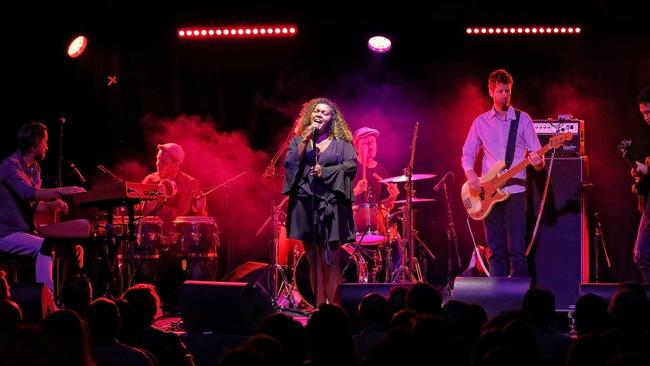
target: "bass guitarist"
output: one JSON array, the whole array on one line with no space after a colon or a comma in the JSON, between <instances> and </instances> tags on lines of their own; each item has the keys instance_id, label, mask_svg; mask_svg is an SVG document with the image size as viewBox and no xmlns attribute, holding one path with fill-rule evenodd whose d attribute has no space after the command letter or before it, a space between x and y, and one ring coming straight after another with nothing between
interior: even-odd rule
<instances>
[{"instance_id":1,"label":"bass guitarist","mask_svg":"<svg viewBox=\"0 0 650 366\"><path fill-rule=\"evenodd\" d=\"M635 183L632 188L639 198L639 209L642 215L639 224L637 236L634 249L634 261L641 273L644 283L650 283L650 205L647 200L650 189L650 177L648 173L648 165L650 165L650 157L645 159L645 164L638 164L636 169L632 169L632 174L635 178ZM639 110L643 117L646 123L650 126L650 85L641 91L636 99L639 106Z\"/></svg>"},{"instance_id":2,"label":"bass guitarist","mask_svg":"<svg viewBox=\"0 0 650 366\"><path fill-rule=\"evenodd\" d=\"M505 70L499 69L490 73L488 81L488 90L493 102L493 108L475 118L471 126L462 149L462 164L470 190L475 194L481 194L482 188L479 178L474 170L474 165L480 151L484 152L482 163L482 175L498 162L506 160L504 171L525 159L539 172L545 165L543 155L536 153L542 147L535 132L532 120L528 114L512 107L510 100L514 78ZM511 195L508 200L495 203L483 220L488 245L492 253L489 265L492 277L525 277L529 276L527 260L525 254L526 214L526 200L525 193L526 173L523 169L506 183L503 190ZM510 263L510 273L506 264Z\"/></svg>"}]
</instances>

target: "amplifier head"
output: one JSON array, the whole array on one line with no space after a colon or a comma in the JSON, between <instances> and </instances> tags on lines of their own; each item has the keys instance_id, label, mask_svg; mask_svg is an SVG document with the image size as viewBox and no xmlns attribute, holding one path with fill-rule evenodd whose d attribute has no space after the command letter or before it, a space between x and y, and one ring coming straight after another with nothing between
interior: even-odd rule
<instances>
[{"instance_id":1,"label":"amplifier head","mask_svg":"<svg viewBox=\"0 0 650 366\"><path fill-rule=\"evenodd\" d=\"M533 120L535 131L542 145L546 145L551 137L560 133L568 132L572 132L572 139L564 143L561 147L556 150L556 156L579 156L585 154L584 137L584 121L576 119L552 119L540 120ZM549 155L553 152L551 150L545 155Z\"/></svg>"}]
</instances>

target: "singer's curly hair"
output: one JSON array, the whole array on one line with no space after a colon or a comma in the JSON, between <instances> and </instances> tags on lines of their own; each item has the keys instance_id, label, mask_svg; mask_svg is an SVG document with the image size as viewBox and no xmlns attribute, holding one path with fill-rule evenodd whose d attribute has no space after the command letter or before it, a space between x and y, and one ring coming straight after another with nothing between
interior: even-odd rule
<instances>
[{"instance_id":1,"label":"singer's curly hair","mask_svg":"<svg viewBox=\"0 0 650 366\"><path fill-rule=\"evenodd\" d=\"M349 142L353 142L352 134L344 118L337 105L329 99L321 97L318 97L310 100L303 104L301 111L295 122L296 129L294 133L300 134L311 124L311 115L317 104L326 104L330 106L332 110L332 118L329 137L332 138L332 137Z\"/></svg>"}]
</instances>

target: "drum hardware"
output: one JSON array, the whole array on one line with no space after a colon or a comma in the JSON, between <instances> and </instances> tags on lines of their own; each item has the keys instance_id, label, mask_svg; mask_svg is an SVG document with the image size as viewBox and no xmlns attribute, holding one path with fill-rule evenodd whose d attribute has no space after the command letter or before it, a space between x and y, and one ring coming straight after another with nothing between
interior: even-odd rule
<instances>
[{"instance_id":1,"label":"drum hardware","mask_svg":"<svg viewBox=\"0 0 650 366\"><path fill-rule=\"evenodd\" d=\"M433 174L412 174L411 173L410 178L406 172L405 171L405 175L403 175L392 177L386 178L382 180L378 181L381 183L399 183L416 180L430 179L435 177L437 175Z\"/></svg>"},{"instance_id":2,"label":"drum hardware","mask_svg":"<svg viewBox=\"0 0 650 366\"><path fill-rule=\"evenodd\" d=\"M377 249L378 250L375 250L372 258L373 262L373 267L370 274L370 278L372 279L372 282L376 283L381 282L382 279L381 279L379 275L381 270L383 267L383 260L381 250Z\"/></svg>"},{"instance_id":3,"label":"drum hardware","mask_svg":"<svg viewBox=\"0 0 650 366\"><path fill-rule=\"evenodd\" d=\"M282 267L279 262L280 250L279 251L280 218L283 214L282 209L289 197L286 195L280 203L276 205L275 200L271 200L271 214L255 233L258 237L266 227L271 224L271 229L270 252L273 288L271 300L275 309L296 312L305 315L307 314L297 310L299 304L294 301L295 273L292 283L288 280ZM294 124L284 141L276 153L271 159L260 179L270 179L271 188L275 190L276 184L276 177L281 176L276 173L276 166L277 162L284 154L287 149L291 139L295 136L294 131L298 125ZM297 266L297 260L293 260L291 271L294 273ZM298 254L294 247L293 255Z\"/></svg>"},{"instance_id":4,"label":"drum hardware","mask_svg":"<svg viewBox=\"0 0 650 366\"><path fill-rule=\"evenodd\" d=\"M116 238L120 239L116 250L116 254L120 284L123 290L133 285L137 274L142 264L151 260L155 260L156 264L150 268L152 270L157 267L158 260L160 259L160 252L162 245L162 220L157 216L144 216L135 219L135 233L132 235L128 235ZM113 229L118 228L128 231L125 227L128 218L121 216L115 216L113 220ZM149 282L155 279L150 277Z\"/></svg>"},{"instance_id":5,"label":"drum hardware","mask_svg":"<svg viewBox=\"0 0 650 366\"><path fill-rule=\"evenodd\" d=\"M435 202L436 200L432 198L421 198L413 197L411 201L413 203L431 202ZM399 204L405 204L406 202L406 200L397 200L390 203Z\"/></svg>"},{"instance_id":6,"label":"drum hardware","mask_svg":"<svg viewBox=\"0 0 650 366\"><path fill-rule=\"evenodd\" d=\"M419 265L414 254L414 212L412 209L412 200L414 196L413 180L433 178L435 175L430 174L424 175L417 175L413 174L413 169L415 154L415 149L419 126L419 122L416 122L410 149L410 158L409 163L404 170L404 176L388 178L383 181L388 182L405 182L406 201L404 206L402 206L404 223L403 228L405 245L404 248L406 250L402 258L400 267L395 270L392 275L393 282L423 282L423 277Z\"/></svg>"},{"instance_id":7,"label":"drum hardware","mask_svg":"<svg viewBox=\"0 0 650 366\"><path fill-rule=\"evenodd\" d=\"M272 300L276 309L281 310L290 310L294 311L299 305L295 303L293 294L294 290L295 277L293 282L289 281L280 262L280 227L279 223L284 203L288 201L288 195L278 205L273 207L272 218L273 225L272 236L273 234L272 242L271 255L272 261L271 265L273 273L274 292L274 296ZM292 272L295 268L297 260L292 263ZM291 248L295 255L295 248ZM287 308L281 304L288 304Z\"/></svg>"},{"instance_id":8,"label":"drum hardware","mask_svg":"<svg viewBox=\"0 0 650 366\"><path fill-rule=\"evenodd\" d=\"M361 243L362 243L365 236L368 232L370 227L370 225L368 225L361 236L360 239L358 239L352 252L350 255L352 256L358 253ZM344 275L348 269L350 263L348 262L346 266L344 267L342 271L342 275Z\"/></svg>"}]
</instances>

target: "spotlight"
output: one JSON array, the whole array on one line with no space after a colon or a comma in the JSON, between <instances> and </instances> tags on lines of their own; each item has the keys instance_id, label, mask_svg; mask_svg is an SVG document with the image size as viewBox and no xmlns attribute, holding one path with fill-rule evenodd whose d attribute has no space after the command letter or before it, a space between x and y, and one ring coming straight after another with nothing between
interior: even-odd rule
<instances>
[{"instance_id":1,"label":"spotlight","mask_svg":"<svg viewBox=\"0 0 650 366\"><path fill-rule=\"evenodd\" d=\"M391 48L392 45L390 40L387 38L383 36L372 36L368 41L368 46L371 51L378 53L384 53L388 52Z\"/></svg>"},{"instance_id":2,"label":"spotlight","mask_svg":"<svg viewBox=\"0 0 650 366\"><path fill-rule=\"evenodd\" d=\"M86 37L82 35L79 35L69 44L67 52L69 56L69 57L74 58L79 57L84 51L88 43L88 41Z\"/></svg>"}]
</instances>

